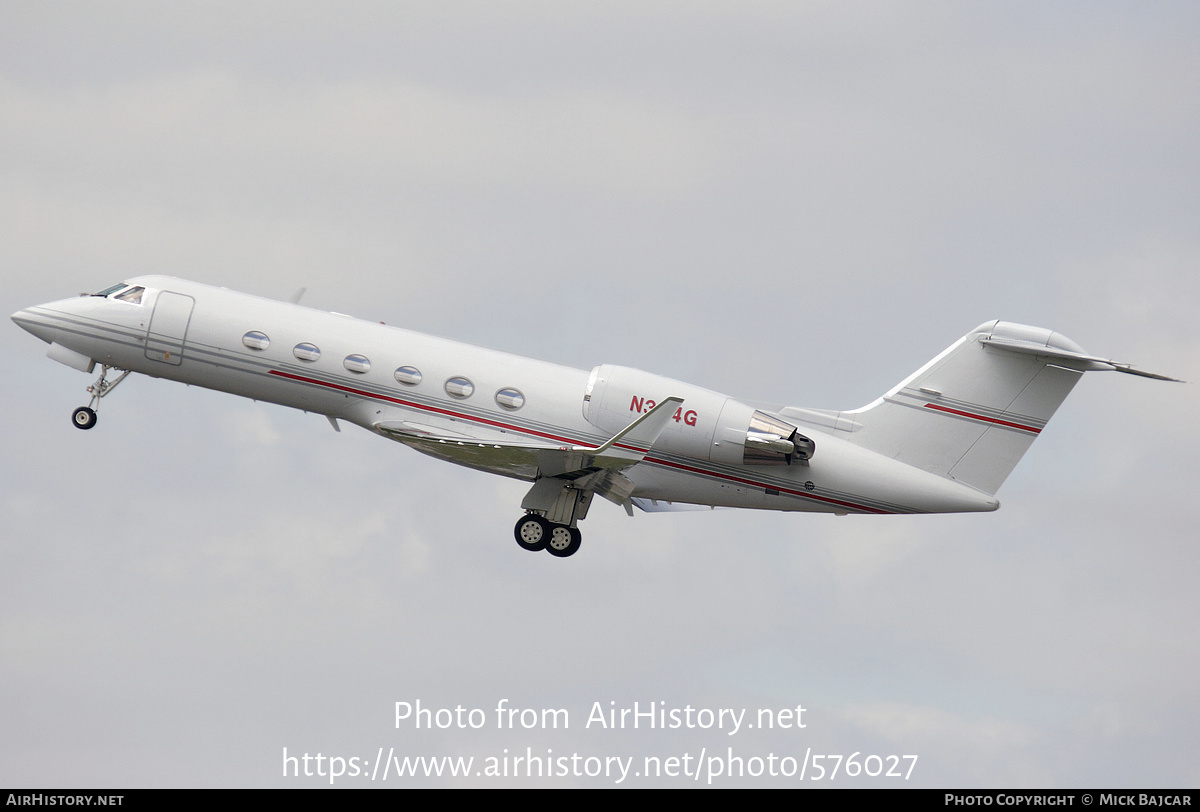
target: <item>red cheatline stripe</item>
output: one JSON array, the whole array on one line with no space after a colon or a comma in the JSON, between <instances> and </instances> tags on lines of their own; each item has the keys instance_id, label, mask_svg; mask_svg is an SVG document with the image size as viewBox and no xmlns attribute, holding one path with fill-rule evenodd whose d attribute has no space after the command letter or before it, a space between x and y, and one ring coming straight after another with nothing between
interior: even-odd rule
<instances>
[{"instance_id":1,"label":"red cheatline stripe","mask_svg":"<svg viewBox=\"0 0 1200 812\"><path fill-rule=\"evenodd\" d=\"M287 379L310 384L370 399L383 401L410 408L480 423L575 445L588 445L571 439L476 416L426 405L278 370L270 370L269 374ZM885 514L891 511L872 508L846 501L762 483L687 465L647 456L646 461L701 475L759 488L769 488L792 495L869 513ZM618 447L644 454L644 449L634 448L617 443Z\"/></svg>"},{"instance_id":2,"label":"red cheatline stripe","mask_svg":"<svg viewBox=\"0 0 1200 812\"><path fill-rule=\"evenodd\" d=\"M888 514L893 512L869 507L851 502L818 495L803 491L773 485L769 486L758 482L687 465L647 456L647 461L701 475L725 480L758 488L771 488L787 494L874 514Z\"/></svg>"},{"instance_id":3,"label":"red cheatline stripe","mask_svg":"<svg viewBox=\"0 0 1200 812\"><path fill-rule=\"evenodd\" d=\"M311 378L277 370L270 370L270 374L277 376L371 399L383 401L418 410L439 414L544 438L573 445L595 445L575 440L511 424L422 404L350 387L343 385ZM643 454L648 449L638 448L618 443L617 447Z\"/></svg>"},{"instance_id":4,"label":"red cheatline stripe","mask_svg":"<svg viewBox=\"0 0 1200 812\"><path fill-rule=\"evenodd\" d=\"M972 419L1025 431L1035 434L1039 434L1041 429L1028 426L1017 423L984 416L964 411L954 409L926 402L925 407Z\"/></svg>"}]
</instances>

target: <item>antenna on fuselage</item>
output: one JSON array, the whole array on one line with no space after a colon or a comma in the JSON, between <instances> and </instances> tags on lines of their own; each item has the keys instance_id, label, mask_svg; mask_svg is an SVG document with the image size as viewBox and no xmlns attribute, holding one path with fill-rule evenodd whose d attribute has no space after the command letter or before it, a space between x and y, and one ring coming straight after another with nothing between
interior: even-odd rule
<instances>
[{"instance_id":1,"label":"antenna on fuselage","mask_svg":"<svg viewBox=\"0 0 1200 812\"><path fill-rule=\"evenodd\" d=\"M305 293L307 289L306 287L301 287L290 297L289 302L293 304L299 304L300 300Z\"/></svg>"}]
</instances>

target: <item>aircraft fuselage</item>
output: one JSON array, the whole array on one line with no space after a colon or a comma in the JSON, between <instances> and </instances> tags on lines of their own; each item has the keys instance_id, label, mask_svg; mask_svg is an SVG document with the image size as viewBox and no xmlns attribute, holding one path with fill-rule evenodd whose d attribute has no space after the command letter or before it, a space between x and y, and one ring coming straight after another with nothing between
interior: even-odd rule
<instances>
[{"instance_id":1,"label":"aircraft fuselage","mask_svg":"<svg viewBox=\"0 0 1200 812\"><path fill-rule=\"evenodd\" d=\"M1073 342L1049 331L1001 322L983 324L870 406L847 412L757 406L714 391L632 368L604 364L584 371L355 318L159 275L130 279L106 291L27 308L12 316L21 327L50 344L49 357L82 370L103 369L90 406L76 410L76 425L88 429L97 422L94 407L112 384L105 379L109 368L136 372L312 412L357 425L446 461L535 483L522 504L528 515L514 531L523 547L539 550L549 532L551 552L567 556L579 547L577 525L596 493L624 507L654 509L676 504L822 512L881 514L986 511L999 507L993 493L1084 370L1123 367L1085 354Z\"/></svg>"}]
</instances>

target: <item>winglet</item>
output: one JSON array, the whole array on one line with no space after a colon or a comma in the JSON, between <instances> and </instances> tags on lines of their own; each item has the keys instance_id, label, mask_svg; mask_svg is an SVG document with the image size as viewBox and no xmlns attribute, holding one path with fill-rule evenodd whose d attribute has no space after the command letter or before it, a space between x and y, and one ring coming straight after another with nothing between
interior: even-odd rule
<instances>
[{"instance_id":1,"label":"winglet","mask_svg":"<svg viewBox=\"0 0 1200 812\"><path fill-rule=\"evenodd\" d=\"M645 446L647 450L653 445L673 414L683 403L683 398L672 396L665 399L647 412L639 416L627 426L599 447L594 448L575 446L573 450L597 456L606 452L619 441L625 439L640 446ZM639 454L639 459L645 455L644 451Z\"/></svg>"}]
</instances>

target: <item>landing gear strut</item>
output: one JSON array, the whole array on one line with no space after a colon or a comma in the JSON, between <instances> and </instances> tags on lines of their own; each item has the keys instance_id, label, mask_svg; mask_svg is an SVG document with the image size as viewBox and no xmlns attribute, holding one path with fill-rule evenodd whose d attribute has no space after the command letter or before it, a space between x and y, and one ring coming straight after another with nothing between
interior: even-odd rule
<instances>
[{"instance_id":1,"label":"landing gear strut","mask_svg":"<svg viewBox=\"0 0 1200 812\"><path fill-rule=\"evenodd\" d=\"M537 478L520 505L528 512L516 523L515 534L518 544L524 549L532 551L545 550L555 557L570 557L581 547L581 534L576 524L585 518L595 492L590 485L549 475Z\"/></svg>"},{"instance_id":2,"label":"landing gear strut","mask_svg":"<svg viewBox=\"0 0 1200 812\"><path fill-rule=\"evenodd\" d=\"M129 370L124 370L112 383L106 380L108 373L113 367L102 365L100 376L94 384L90 385L86 390L92 395L88 406L77 408L72 414L72 422L78 429L87 430L93 428L98 420L97 412L99 400L110 392L129 375Z\"/></svg>"},{"instance_id":3,"label":"landing gear strut","mask_svg":"<svg viewBox=\"0 0 1200 812\"><path fill-rule=\"evenodd\" d=\"M520 518L514 529L514 535L519 546L523 549L533 552L544 550L557 557L567 557L574 554L581 547L581 533L577 528L551 522L536 513L530 513Z\"/></svg>"}]
</instances>

